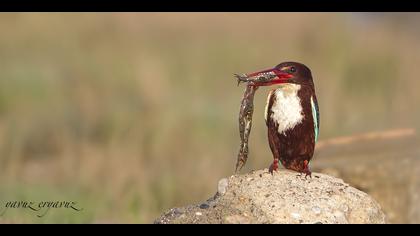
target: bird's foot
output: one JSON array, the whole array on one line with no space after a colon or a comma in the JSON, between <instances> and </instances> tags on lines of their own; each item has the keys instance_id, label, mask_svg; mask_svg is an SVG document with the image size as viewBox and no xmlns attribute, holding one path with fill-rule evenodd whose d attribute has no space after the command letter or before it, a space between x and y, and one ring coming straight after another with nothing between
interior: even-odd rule
<instances>
[{"instance_id":1,"label":"bird's foot","mask_svg":"<svg viewBox=\"0 0 420 236\"><path fill-rule=\"evenodd\" d=\"M279 161L278 159L274 159L273 163L270 165L269 170L269 174L270 172L273 176L273 171L277 171L278 169L278 161Z\"/></svg>"},{"instance_id":2,"label":"bird's foot","mask_svg":"<svg viewBox=\"0 0 420 236\"><path fill-rule=\"evenodd\" d=\"M311 176L312 172L309 170L309 166L308 165L309 163L306 159L304 162L304 168L303 173L305 173L305 179L306 179L308 175L311 179L312 178L312 174Z\"/></svg>"},{"instance_id":3,"label":"bird's foot","mask_svg":"<svg viewBox=\"0 0 420 236\"><path fill-rule=\"evenodd\" d=\"M311 179L312 177L312 173L309 169L308 163L309 163L306 159L303 164L304 164L303 169L299 169L298 172L299 172L297 176L295 176L300 178L304 175L302 174L305 174L305 179L307 179L308 175Z\"/></svg>"},{"instance_id":4,"label":"bird's foot","mask_svg":"<svg viewBox=\"0 0 420 236\"><path fill-rule=\"evenodd\" d=\"M305 174L305 179L307 179L308 175L311 179L312 177L310 170L309 172L307 172L303 171L305 172L300 172L295 176L300 178L304 176L302 175Z\"/></svg>"}]
</instances>

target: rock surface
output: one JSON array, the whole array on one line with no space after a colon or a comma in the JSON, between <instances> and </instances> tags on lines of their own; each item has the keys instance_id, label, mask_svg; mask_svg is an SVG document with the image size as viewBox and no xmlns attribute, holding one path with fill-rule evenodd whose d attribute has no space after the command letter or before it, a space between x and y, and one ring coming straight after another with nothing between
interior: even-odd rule
<instances>
[{"instance_id":1,"label":"rock surface","mask_svg":"<svg viewBox=\"0 0 420 236\"><path fill-rule=\"evenodd\" d=\"M340 223L386 223L385 216L380 207L369 195L350 186L339 179L325 174L313 173L312 178L301 176L295 172L285 170L281 170L273 175L269 174L267 169L240 175L236 175L219 181L216 195L203 203L179 208L173 208L162 215L155 223L307 223L311 224Z\"/></svg>"},{"instance_id":2,"label":"rock surface","mask_svg":"<svg viewBox=\"0 0 420 236\"><path fill-rule=\"evenodd\" d=\"M386 215L388 223L409 223L420 224L420 149L418 144L420 143L420 137L416 134L388 139L375 138L369 141L364 140L350 144L346 143L325 148L317 148L316 155L312 161L312 170L334 176L342 179L351 185L367 193L377 201Z\"/></svg>"}]
</instances>

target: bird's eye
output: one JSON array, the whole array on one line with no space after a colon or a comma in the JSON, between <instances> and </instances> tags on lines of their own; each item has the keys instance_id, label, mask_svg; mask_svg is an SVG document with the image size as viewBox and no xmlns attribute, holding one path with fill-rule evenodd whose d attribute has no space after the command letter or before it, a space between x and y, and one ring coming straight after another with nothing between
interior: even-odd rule
<instances>
[{"instance_id":1,"label":"bird's eye","mask_svg":"<svg viewBox=\"0 0 420 236\"><path fill-rule=\"evenodd\" d=\"M292 66L290 69L290 71L291 73L295 73L296 72L296 68Z\"/></svg>"}]
</instances>

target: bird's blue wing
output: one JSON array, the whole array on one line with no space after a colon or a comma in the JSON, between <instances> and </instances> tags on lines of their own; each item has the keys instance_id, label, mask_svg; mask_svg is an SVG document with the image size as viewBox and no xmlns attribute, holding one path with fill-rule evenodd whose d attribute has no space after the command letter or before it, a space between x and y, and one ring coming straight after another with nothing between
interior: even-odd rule
<instances>
[{"instance_id":1,"label":"bird's blue wing","mask_svg":"<svg viewBox=\"0 0 420 236\"><path fill-rule=\"evenodd\" d=\"M316 142L317 142L319 134L320 121L319 120L320 116L319 113L319 109L316 97L314 96L312 97L311 98L311 104L313 119L314 123L315 141Z\"/></svg>"}]
</instances>

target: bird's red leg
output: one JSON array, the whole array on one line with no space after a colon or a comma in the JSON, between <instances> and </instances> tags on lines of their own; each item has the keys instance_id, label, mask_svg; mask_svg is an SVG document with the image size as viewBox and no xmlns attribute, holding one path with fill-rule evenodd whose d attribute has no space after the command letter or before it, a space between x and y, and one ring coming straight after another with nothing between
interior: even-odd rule
<instances>
[{"instance_id":1,"label":"bird's red leg","mask_svg":"<svg viewBox=\"0 0 420 236\"><path fill-rule=\"evenodd\" d=\"M310 176L312 179L311 172L309 169L308 163L309 164L308 160L305 160L304 162L304 166L303 173L305 173L305 178L308 176Z\"/></svg>"},{"instance_id":2,"label":"bird's red leg","mask_svg":"<svg viewBox=\"0 0 420 236\"><path fill-rule=\"evenodd\" d=\"M269 170L270 173L273 174L273 171L277 171L278 169L278 164L279 160L276 158L272 161L274 162L270 165Z\"/></svg>"}]
</instances>

